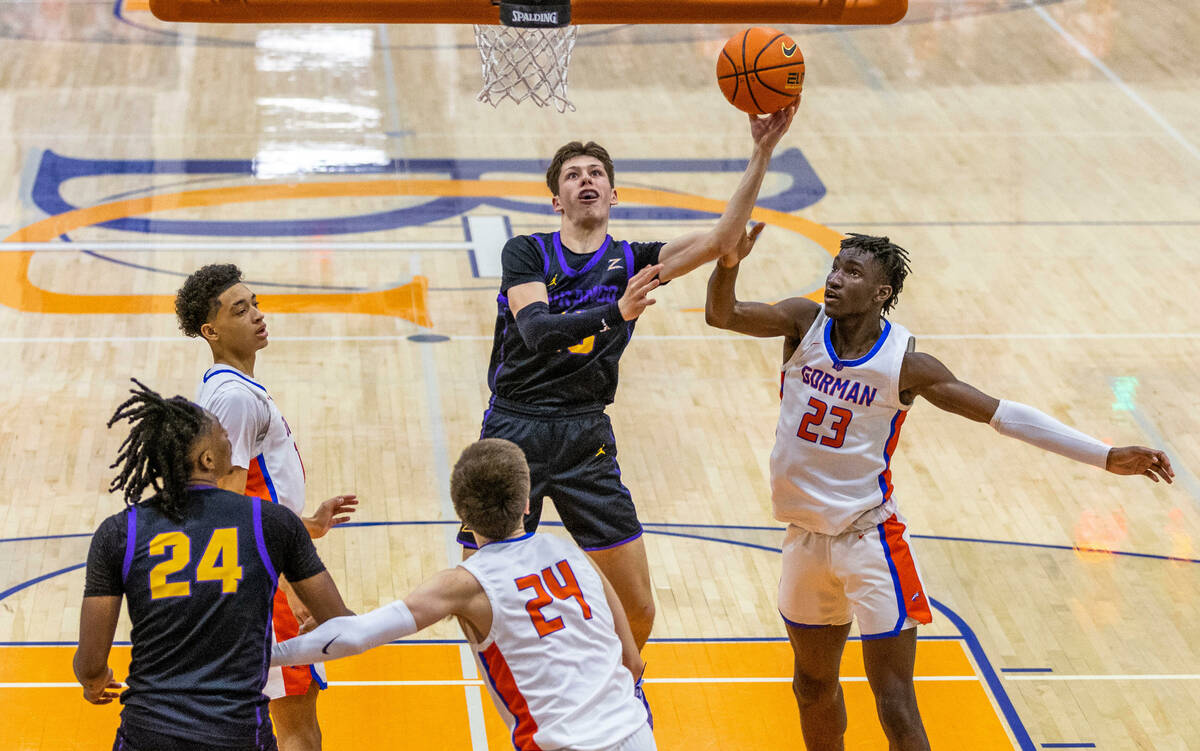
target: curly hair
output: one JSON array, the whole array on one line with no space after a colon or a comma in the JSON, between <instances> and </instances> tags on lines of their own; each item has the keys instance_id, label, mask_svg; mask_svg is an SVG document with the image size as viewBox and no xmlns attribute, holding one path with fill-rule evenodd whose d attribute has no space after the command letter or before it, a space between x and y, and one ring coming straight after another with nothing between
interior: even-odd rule
<instances>
[{"instance_id":1,"label":"curly hair","mask_svg":"<svg viewBox=\"0 0 1200 751\"><path fill-rule=\"evenodd\" d=\"M853 248L871 255L879 264L882 272L892 290L892 294L883 304L882 313L887 314L895 305L906 278L911 271L908 251L891 242L889 238L855 233L849 233L840 243L841 249Z\"/></svg>"},{"instance_id":2,"label":"curly hair","mask_svg":"<svg viewBox=\"0 0 1200 751\"><path fill-rule=\"evenodd\" d=\"M116 460L109 468L119 468L109 487L110 492L121 490L127 507L138 504L147 488L153 488L158 494L152 499L168 517L181 522L187 505L186 486L192 470L188 460L196 440L212 429L213 418L204 409L181 396L166 399L135 379L131 379L138 389L131 389L132 396L120 405L107 424L109 429L120 420L130 421L130 432L121 445Z\"/></svg>"},{"instance_id":3,"label":"curly hair","mask_svg":"<svg viewBox=\"0 0 1200 751\"><path fill-rule=\"evenodd\" d=\"M530 482L529 470L524 453L517 445L506 440L490 438L479 440L466 448L456 463L451 476L451 495L455 511L468 528L491 540L502 540L512 533L521 519L529 498Z\"/></svg>"},{"instance_id":4,"label":"curly hair","mask_svg":"<svg viewBox=\"0 0 1200 751\"><path fill-rule=\"evenodd\" d=\"M570 159L581 156L590 156L599 160L604 167L609 179L610 185L615 187L615 174L613 162L606 149L593 141L585 143L578 141L573 141L564 145L557 150L546 173L546 182L553 196L559 196L559 180L563 165Z\"/></svg>"},{"instance_id":5,"label":"curly hair","mask_svg":"<svg viewBox=\"0 0 1200 751\"><path fill-rule=\"evenodd\" d=\"M175 300L175 307L179 326L183 333L190 337L200 336L202 326L213 318L219 307L219 297L232 286L242 281L242 271L234 264L211 264L201 268L189 276L177 293Z\"/></svg>"}]
</instances>

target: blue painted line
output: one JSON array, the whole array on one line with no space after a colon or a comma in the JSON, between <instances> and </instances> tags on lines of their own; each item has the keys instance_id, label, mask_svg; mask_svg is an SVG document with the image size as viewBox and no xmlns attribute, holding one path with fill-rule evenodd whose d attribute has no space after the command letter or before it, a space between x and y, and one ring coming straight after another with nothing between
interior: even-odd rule
<instances>
[{"instance_id":1,"label":"blue painted line","mask_svg":"<svg viewBox=\"0 0 1200 751\"><path fill-rule=\"evenodd\" d=\"M549 200L517 200L500 197L449 197L437 197L418 205L371 214L291 220L227 221L205 221L128 217L100 224L104 228L135 232L201 236L304 236L379 231L420 225L452 218L484 205L507 211L555 216ZM35 205L52 216L79 208L62 197L61 186L66 180L112 175L207 175L254 177L255 168L253 160L119 160L78 159L44 151L30 195ZM493 174L525 173L541 181L546 165L541 159L394 159L385 164L342 165L323 170L322 174L403 176L412 173L439 174L457 180L478 180ZM759 198L760 205L790 214L820 201L827 190L800 149L793 148L775 156L770 169L789 178L783 193ZM706 172L743 172L747 160L723 159L625 159L619 165L623 174L651 172L701 173ZM676 208L615 206L612 219L620 221L712 219L713 213Z\"/></svg>"},{"instance_id":2,"label":"blue painted line","mask_svg":"<svg viewBox=\"0 0 1200 751\"><path fill-rule=\"evenodd\" d=\"M1054 669L1047 667L1037 667L1035 668L1002 668L999 670L1003 673L1052 673Z\"/></svg>"},{"instance_id":3,"label":"blue painted line","mask_svg":"<svg viewBox=\"0 0 1200 751\"><path fill-rule=\"evenodd\" d=\"M225 176L220 176L193 178L143 187L105 196L99 199L96 203L107 203L129 198L140 195L156 193L168 189L190 186L213 182L219 182L229 179Z\"/></svg>"},{"instance_id":4,"label":"blue painted line","mask_svg":"<svg viewBox=\"0 0 1200 751\"><path fill-rule=\"evenodd\" d=\"M1103 554L1152 560L1200 564L1200 559L1095 548L1082 548L1066 545L965 537L916 534L909 533L912 538L940 541L972 543ZM667 532L671 528L682 528L759 531L783 533L785 529L777 526L661 523L642 522L647 532L667 536L674 536L741 545L771 552L781 552L779 548L704 536ZM409 526L450 524L457 525L457 521L430 521L412 520L402 521L349 522L339 527L378 526ZM9 542L60 539L72 537L90 537L91 533L72 534L11 538L0 538L0 543ZM561 522L545 521L541 525L562 527Z\"/></svg>"},{"instance_id":5,"label":"blue painted line","mask_svg":"<svg viewBox=\"0 0 1200 751\"><path fill-rule=\"evenodd\" d=\"M989 688L993 698L1007 723L1021 751L1035 751L1035 747L1000 678L991 664L979 639L964 619L936 599L930 598L930 603L957 628L978 669Z\"/></svg>"},{"instance_id":6,"label":"blue painted line","mask_svg":"<svg viewBox=\"0 0 1200 751\"><path fill-rule=\"evenodd\" d=\"M926 539L942 541L965 542L996 545L1001 545L1078 552L1105 554L1116 556L1189 563L1200 563L1200 559L1187 558L1172 556L1095 548L1053 544L1035 543L1016 541L993 540L977 538L912 534L912 538Z\"/></svg>"},{"instance_id":7,"label":"blue painted line","mask_svg":"<svg viewBox=\"0 0 1200 751\"><path fill-rule=\"evenodd\" d=\"M93 536L93 533L74 533L70 534L47 535L37 536L20 537L12 538L4 538L0 539L0 543L13 542L38 541L43 540L52 540L74 538L89 538Z\"/></svg>"},{"instance_id":8,"label":"blue painted line","mask_svg":"<svg viewBox=\"0 0 1200 751\"><path fill-rule=\"evenodd\" d=\"M79 563L45 574L39 576L16 585L0 593L0 602L12 595L41 582L85 567L87 563Z\"/></svg>"}]
</instances>

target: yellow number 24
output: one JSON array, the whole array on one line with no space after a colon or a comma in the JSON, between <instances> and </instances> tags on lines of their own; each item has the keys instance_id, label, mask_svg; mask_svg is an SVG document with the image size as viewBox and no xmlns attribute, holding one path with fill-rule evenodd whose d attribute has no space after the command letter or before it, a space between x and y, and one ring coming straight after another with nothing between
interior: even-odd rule
<instances>
[{"instance_id":1,"label":"yellow number 24","mask_svg":"<svg viewBox=\"0 0 1200 751\"><path fill-rule=\"evenodd\" d=\"M150 573L149 580L152 599L190 596L190 583L186 581L168 582L167 576L183 570L191 561L191 542L189 537L181 531L159 533L150 541L149 552L151 556L166 555L169 548L171 557L154 566ZM196 568L195 581L221 581L223 593L235 593L243 573L238 556L238 529L234 527L215 529Z\"/></svg>"}]
</instances>

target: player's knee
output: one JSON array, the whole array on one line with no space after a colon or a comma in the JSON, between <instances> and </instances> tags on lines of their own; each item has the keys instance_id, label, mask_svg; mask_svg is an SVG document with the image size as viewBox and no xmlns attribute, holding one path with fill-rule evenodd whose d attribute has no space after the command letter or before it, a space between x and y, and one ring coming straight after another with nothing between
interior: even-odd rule
<instances>
[{"instance_id":1,"label":"player's knee","mask_svg":"<svg viewBox=\"0 0 1200 751\"><path fill-rule=\"evenodd\" d=\"M836 699L839 689L839 683L837 678L820 678L797 672L794 677L792 685L797 702L801 708L829 703Z\"/></svg>"},{"instance_id":2,"label":"player's knee","mask_svg":"<svg viewBox=\"0 0 1200 751\"><path fill-rule=\"evenodd\" d=\"M881 691L876 700L879 719L887 735L892 738L905 737L917 732L922 726L914 692L908 686L902 686L890 691Z\"/></svg>"},{"instance_id":3,"label":"player's knee","mask_svg":"<svg viewBox=\"0 0 1200 751\"><path fill-rule=\"evenodd\" d=\"M656 615L656 608L652 598L649 596L632 608L629 614L630 621L646 625L652 624Z\"/></svg>"}]
</instances>

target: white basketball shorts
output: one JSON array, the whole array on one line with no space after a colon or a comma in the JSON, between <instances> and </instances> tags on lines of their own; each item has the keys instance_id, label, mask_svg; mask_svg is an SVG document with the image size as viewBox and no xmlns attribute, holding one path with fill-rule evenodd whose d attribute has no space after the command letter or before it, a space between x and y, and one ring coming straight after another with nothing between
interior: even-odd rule
<instances>
[{"instance_id":1,"label":"white basketball shorts","mask_svg":"<svg viewBox=\"0 0 1200 751\"><path fill-rule=\"evenodd\" d=\"M847 624L856 618L863 639L894 637L905 629L932 622L930 605L910 546L909 537L903 518L894 512L880 523L859 523L837 536L823 535L789 524L783 548L783 566L779 589L779 610L785 621L793 627L804 628Z\"/></svg>"}]
</instances>

